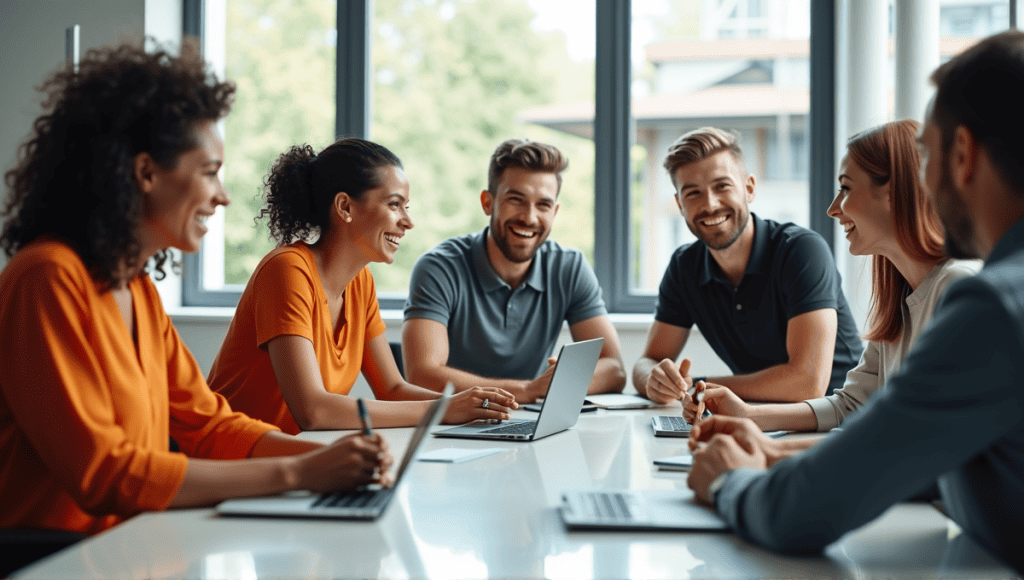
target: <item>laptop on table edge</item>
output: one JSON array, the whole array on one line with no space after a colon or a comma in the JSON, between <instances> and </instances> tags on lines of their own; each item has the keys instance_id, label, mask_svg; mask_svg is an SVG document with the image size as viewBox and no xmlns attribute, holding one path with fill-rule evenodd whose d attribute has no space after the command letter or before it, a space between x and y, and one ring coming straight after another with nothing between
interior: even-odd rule
<instances>
[{"instance_id":1,"label":"laptop on table edge","mask_svg":"<svg viewBox=\"0 0 1024 580\"><path fill-rule=\"evenodd\" d=\"M562 520L570 530L594 530L641 531L645 530L708 531L729 531L729 525L711 507L697 503L692 491L677 489L645 490L609 489L605 490L576 490L564 492L559 511Z\"/></svg>"},{"instance_id":2,"label":"laptop on table edge","mask_svg":"<svg viewBox=\"0 0 1024 580\"><path fill-rule=\"evenodd\" d=\"M261 516L373 520L382 515L427 439L428 431L442 420L454 388L449 384L443 392L443 396L432 403L411 436L409 443L396 471L393 486L385 488L376 484L360 490L319 494L283 495L268 497L231 499L220 503L216 509L217 514L235 516Z\"/></svg>"},{"instance_id":3,"label":"laptop on table edge","mask_svg":"<svg viewBox=\"0 0 1024 580\"><path fill-rule=\"evenodd\" d=\"M524 441L533 441L565 430L576 424L599 358L604 339L598 338L567 344L562 347L555 365L548 391L536 420L509 419L498 424L475 422L453 428L435 432L434 437L440 437Z\"/></svg>"}]
</instances>

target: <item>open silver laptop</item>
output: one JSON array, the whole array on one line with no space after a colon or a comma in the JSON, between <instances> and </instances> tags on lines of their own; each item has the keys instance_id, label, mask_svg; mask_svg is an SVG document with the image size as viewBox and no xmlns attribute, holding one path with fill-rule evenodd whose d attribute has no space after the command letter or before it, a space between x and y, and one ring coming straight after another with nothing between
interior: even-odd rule
<instances>
[{"instance_id":1,"label":"open silver laptop","mask_svg":"<svg viewBox=\"0 0 1024 580\"><path fill-rule=\"evenodd\" d=\"M394 484L387 488L376 485L357 490L322 494L293 494L280 496L226 500L216 507L217 514L236 516L272 516L372 520L377 518L383 513L422 446L430 429L439 423L445 412L453 389L449 383L442 396L431 405L415 429L396 472Z\"/></svg>"},{"instance_id":2,"label":"open silver laptop","mask_svg":"<svg viewBox=\"0 0 1024 580\"><path fill-rule=\"evenodd\" d=\"M611 489L586 491L567 491L563 493L560 513L563 521L569 529L632 530L683 530L724 531L729 529L727 523L710 507L697 503L691 490L643 490Z\"/></svg>"},{"instance_id":3,"label":"open silver laptop","mask_svg":"<svg viewBox=\"0 0 1024 580\"><path fill-rule=\"evenodd\" d=\"M435 432L434 436L439 437L531 441L568 429L576 423L594 373L604 339L597 338L564 345L559 354L546 397L536 420L511 419L496 425L483 422L475 422L450 429Z\"/></svg>"}]
</instances>

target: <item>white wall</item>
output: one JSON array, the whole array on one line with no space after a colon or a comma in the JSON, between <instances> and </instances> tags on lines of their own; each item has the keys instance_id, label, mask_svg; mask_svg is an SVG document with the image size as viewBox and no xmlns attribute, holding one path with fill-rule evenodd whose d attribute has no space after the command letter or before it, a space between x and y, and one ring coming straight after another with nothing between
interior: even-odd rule
<instances>
[{"instance_id":1,"label":"white wall","mask_svg":"<svg viewBox=\"0 0 1024 580\"><path fill-rule=\"evenodd\" d=\"M231 309L222 308L203 313L198 309L184 309L172 313L175 327L197 360L204 373L208 373L230 323ZM627 374L631 374L632 367L643 351L647 331L652 319L652 315L611 315L620 337L623 358L627 368ZM697 375L710 376L729 374L728 368L716 355L695 327L683 354L694 361L693 373ZM401 341L401 311L384 311L382 315L387 326L386 334L389 340ZM351 394L359 396L372 397L371 391L361 375ZM561 343L570 340L567 329L563 328ZM627 384L627 393L632 390L631 379Z\"/></svg>"},{"instance_id":2,"label":"white wall","mask_svg":"<svg viewBox=\"0 0 1024 580\"><path fill-rule=\"evenodd\" d=\"M0 0L0 124L0 171L5 172L14 166L18 146L29 136L32 122L41 113L41 94L34 90L46 76L65 63L65 30L77 23L80 27L80 55L91 48L131 41L137 42L146 35L177 44L181 38L181 0L162 0L148 3L144 0ZM7 263L0 252L0 269ZM6 198L6 185L3 189Z\"/></svg>"}]
</instances>

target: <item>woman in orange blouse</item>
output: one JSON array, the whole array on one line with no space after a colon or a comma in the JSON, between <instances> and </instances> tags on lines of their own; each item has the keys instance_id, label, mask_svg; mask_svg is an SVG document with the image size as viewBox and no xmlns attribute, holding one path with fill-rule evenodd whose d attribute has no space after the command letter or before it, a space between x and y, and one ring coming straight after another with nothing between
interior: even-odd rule
<instances>
[{"instance_id":1,"label":"woman in orange blouse","mask_svg":"<svg viewBox=\"0 0 1024 580\"><path fill-rule=\"evenodd\" d=\"M411 191L399 159L384 146L357 138L343 138L317 154L308 145L294 147L277 159L266 182L266 206L259 217L268 217L269 229L280 245L260 262L247 284L226 337L209 376L210 387L226 397L234 408L293 433L301 430L358 428L356 401L347 395L362 370L377 398L366 405L377 427L413 426L439 393L406 383L399 372L385 335L372 276L366 266L371 262L392 263L402 237L414 226L407 210ZM505 419L516 405L512 394L500 389L477 387L453 396L444 421L460 423L476 419Z\"/></svg>"},{"instance_id":2,"label":"woman in orange blouse","mask_svg":"<svg viewBox=\"0 0 1024 580\"><path fill-rule=\"evenodd\" d=\"M4 206L0 245L11 259L0 275L0 351L5 359L0 388L0 527L47 528L94 534L142 511L210 505L229 497L269 494L295 489L334 490L382 479L391 460L380 437L351 436L327 446L286 436L272 426L232 411L224 398L211 392L164 311L145 266L152 257L160 276L170 247L196 252L206 231L205 220L229 199L218 178L224 150L214 122L228 111L235 87L208 76L203 63L187 49L181 58L129 47L90 51L78 68L58 71L42 86L49 96L14 169L5 174L10 193ZM184 453L169 452L169 435L177 441Z\"/></svg>"}]
</instances>

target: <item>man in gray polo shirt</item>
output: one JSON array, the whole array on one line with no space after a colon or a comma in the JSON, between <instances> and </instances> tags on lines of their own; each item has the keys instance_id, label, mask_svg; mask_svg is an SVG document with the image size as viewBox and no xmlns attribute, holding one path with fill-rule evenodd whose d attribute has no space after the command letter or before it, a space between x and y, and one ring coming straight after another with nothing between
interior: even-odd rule
<instances>
[{"instance_id":1,"label":"man in gray polo shirt","mask_svg":"<svg viewBox=\"0 0 1024 580\"><path fill-rule=\"evenodd\" d=\"M596 276L580 251L563 247L547 238L557 211L562 172L568 161L555 146L511 138L498 146L490 160L487 189L480 194L481 206L491 222L485 230L446 240L419 258L412 272L403 328L403 359L408 382L439 391L450 381L459 391L475 386L494 386L511 392L521 404L544 396L550 383L552 356L563 322L567 321L574 341L604 337L600 359L588 392L621 392L626 380L617 334L609 321Z\"/></svg>"}]
</instances>

